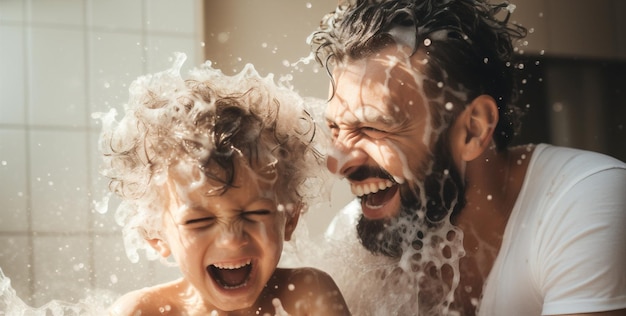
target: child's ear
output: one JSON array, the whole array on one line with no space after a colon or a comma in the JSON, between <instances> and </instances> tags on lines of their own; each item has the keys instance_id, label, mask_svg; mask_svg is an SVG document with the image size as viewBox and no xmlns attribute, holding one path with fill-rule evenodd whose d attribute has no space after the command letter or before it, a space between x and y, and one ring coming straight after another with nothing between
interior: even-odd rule
<instances>
[{"instance_id":1,"label":"child's ear","mask_svg":"<svg viewBox=\"0 0 626 316\"><path fill-rule=\"evenodd\" d=\"M460 115L455 123L455 135L459 135L457 139L453 140L460 154L460 158L464 161L470 161L478 157L489 147L492 142L493 134L499 118L497 106L495 101L491 96L485 95L480 95L469 104Z\"/></svg>"},{"instance_id":2,"label":"child's ear","mask_svg":"<svg viewBox=\"0 0 626 316\"><path fill-rule=\"evenodd\" d=\"M295 205L292 209L285 211L286 220L284 232L284 240L287 241L291 240L291 237L298 223L301 212L303 205L299 203L299 204Z\"/></svg>"},{"instance_id":3,"label":"child's ear","mask_svg":"<svg viewBox=\"0 0 626 316\"><path fill-rule=\"evenodd\" d=\"M153 249L155 249L162 257L166 258L170 256L171 252L171 250L166 242L160 239L147 239L147 241Z\"/></svg>"}]
</instances>

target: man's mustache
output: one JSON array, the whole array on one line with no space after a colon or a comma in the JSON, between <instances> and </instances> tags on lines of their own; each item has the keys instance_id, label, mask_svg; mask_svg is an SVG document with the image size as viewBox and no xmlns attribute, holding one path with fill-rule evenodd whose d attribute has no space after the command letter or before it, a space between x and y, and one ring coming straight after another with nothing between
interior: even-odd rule
<instances>
[{"instance_id":1,"label":"man's mustache","mask_svg":"<svg viewBox=\"0 0 626 316\"><path fill-rule=\"evenodd\" d=\"M390 173L383 169L379 167L369 166L359 166L357 169L346 176L347 179L353 181L360 181L364 180L368 178L375 178L388 179L395 183L396 183L393 177Z\"/></svg>"}]
</instances>

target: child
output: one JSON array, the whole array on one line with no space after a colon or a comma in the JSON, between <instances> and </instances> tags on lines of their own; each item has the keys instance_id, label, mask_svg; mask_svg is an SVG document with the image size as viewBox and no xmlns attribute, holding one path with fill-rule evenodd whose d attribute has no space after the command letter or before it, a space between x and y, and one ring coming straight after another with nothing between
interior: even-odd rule
<instances>
[{"instance_id":1,"label":"child","mask_svg":"<svg viewBox=\"0 0 626 316\"><path fill-rule=\"evenodd\" d=\"M237 76L226 76L208 63L190 72L190 79L184 80L178 75L185 56L180 54L172 70L137 79L130 88L131 96L125 115L119 123L114 120L114 111L102 118L101 148L105 162L104 174L111 179L110 190L123 198L115 217L123 225L126 244L131 260L136 260L136 248L152 248L164 258L173 257L184 276L180 280L135 291L122 296L109 310L110 315L348 315L348 308L334 281L324 272L312 268L290 269L277 268L284 240L289 240L308 198L315 196L315 179L323 161L314 147L315 124L302 106L304 102L291 90L274 84L272 77L261 78L249 65Z\"/></svg>"}]
</instances>

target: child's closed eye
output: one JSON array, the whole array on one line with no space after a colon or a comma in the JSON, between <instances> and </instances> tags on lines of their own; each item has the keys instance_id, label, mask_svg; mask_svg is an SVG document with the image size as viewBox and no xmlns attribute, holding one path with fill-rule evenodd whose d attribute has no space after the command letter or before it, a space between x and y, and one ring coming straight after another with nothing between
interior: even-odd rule
<instances>
[{"instance_id":1,"label":"child's closed eye","mask_svg":"<svg viewBox=\"0 0 626 316\"><path fill-rule=\"evenodd\" d=\"M184 225L190 228L201 228L209 226L215 222L215 218L213 217L201 217L203 218L198 218L192 219L185 221Z\"/></svg>"},{"instance_id":2,"label":"child's closed eye","mask_svg":"<svg viewBox=\"0 0 626 316\"><path fill-rule=\"evenodd\" d=\"M247 211L243 212L242 215L245 220L252 221L256 222L261 220L266 216L270 215L272 213L270 210L266 210L262 209L264 210L259 210Z\"/></svg>"}]
</instances>

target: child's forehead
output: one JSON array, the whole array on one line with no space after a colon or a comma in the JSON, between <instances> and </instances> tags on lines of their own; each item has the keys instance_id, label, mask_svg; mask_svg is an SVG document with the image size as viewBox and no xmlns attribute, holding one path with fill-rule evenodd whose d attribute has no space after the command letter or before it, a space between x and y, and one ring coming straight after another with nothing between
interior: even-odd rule
<instances>
[{"instance_id":1,"label":"child's forehead","mask_svg":"<svg viewBox=\"0 0 626 316\"><path fill-rule=\"evenodd\" d=\"M225 183L228 177L226 171L215 165L211 166L211 170L206 170L198 165L200 164L186 161L179 162L171 166L168 175L168 187L180 198L194 200L203 200L215 197L242 199L254 199L256 198L275 199L275 192L276 172L274 167L270 165L260 168L251 168L243 158L239 157L233 159L233 175L232 182L228 184Z\"/></svg>"}]
</instances>

